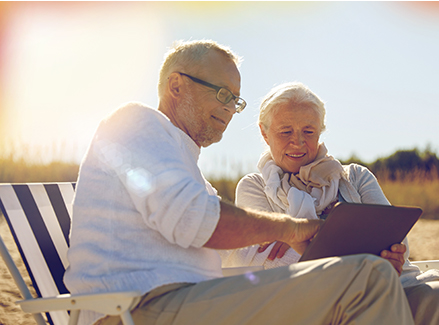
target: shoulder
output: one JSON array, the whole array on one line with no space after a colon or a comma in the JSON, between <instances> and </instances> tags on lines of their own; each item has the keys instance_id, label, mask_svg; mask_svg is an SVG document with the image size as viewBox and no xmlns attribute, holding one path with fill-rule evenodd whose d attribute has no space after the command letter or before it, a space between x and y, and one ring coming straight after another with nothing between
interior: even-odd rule
<instances>
[{"instance_id":1,"label":"shoulder","mask_svg":"<svg viewBox=\"0 0 439 325\"><path fill-rule=\"evenodd\" d=\"M147 138L166 137L166 134L171 136L173 138L179 138L179 134L177 129L164 114L157 110L141 103L137 102L129 102L119 107L102 120L98 127L97 133L105 138L114 139L118 139L121 141L126 138L147 137Z\"/></svg>"},{"instance_id":2,"label":"shoulder","mask_svg":"<svg viewBox=\"0 0 439 325\"><path fill-rule=\"evenodd\" d=\"M346 174L347 178L351 181L353 181L362 177L366 177L370 176L374 177L371 171L366 167L358 164L352 163L348 165L343 165L343 168Z\"/></svg>"},{"instance_id":3,"label":"shoulder","mask_svg":"<svg viewBox=\"0 0 439 325\"><path fill-rule=\"evenodd\" d=\"M238 183L236 187L235 203L239 206L250 206L254 205L254 200L260 198L261 196L265 196L264 192L265 184L264 179L263 181L262 175L255 173L251 173L243 177Z\"/></svg>"},{"instance_id":4,"label":"shoulder","mask_svg":"<svg viewBox=\"0 0 439 325\"><path fill-rule=\"evenodd\" d=\"M379 187L378 182L374 174L366 167L361 165L355 164L352 164L343 166L345 170L348 181L359 191L366 188L370 189Z\"/></svg>"},{"instance_id":5,"label":"shoulder","mask_svg":"<svg viewBox=\"0 0 439 325\"><path fill-rule=\"evenodd\" d=\"M102 121L103 124L117 124L121 126L132 126L132 124L138 125L144 121L152 122L155 121L159 122L170 123L169 119L163 114L157 110L139 102L129 102L122 105L112 112L106 117Z\"/></svg>"},{"instance_id":6,"label":"shoulder","mask_svg":"<svg viewBox=\"0 0 439 325\"><path fill-rule=\"evenodd\" d=\"M271 204L269 199L266 194L265 191L266 184L261 174L257 173L252 173L243 177L239 182L236 189L235 202L237 206L242 207L249 207L257 210L266 211L275 211Z\"/></svg>"},{"instance_id":7,"label":"shoulder","mask_svg":"<svg viewBox=\"0 0 439 325\"><path fill-rule=\"evenodd\" d=\"M259 188L264 188L265 186L265 182L261 174L257 173L251 173L246 175L238 182L237 187L237 191L240 190L242 191L247 189L256 187Z\"/></svg>"},{"instance_id":8,"label":"shoulder","mask_svg":"<svg viewBox=\"0 0 439 325\"><path fill-rule=\"evenodd\" d=\"M389 203L379 184L377 179L373 173L367 168L363 166L356 164L351 164L343 167L348 174L348 179L350 184L351 184L361 197L361 202L368 204L377 204L388 205Z\"/></svg>"}]
</instances>

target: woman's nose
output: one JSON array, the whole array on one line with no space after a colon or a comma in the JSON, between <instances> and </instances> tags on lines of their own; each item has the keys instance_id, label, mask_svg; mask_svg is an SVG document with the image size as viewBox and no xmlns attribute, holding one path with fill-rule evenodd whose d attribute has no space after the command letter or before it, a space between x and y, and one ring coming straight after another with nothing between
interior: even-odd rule
<instances>
[{"instance_id":1,"label":"woman's nose","mask_svg":"<svg viewBox=\"0 0 439 325\"><path fill-rule=\"evenodd\" d=\"M303 143L303 138L300 134L294 133L293 133L290 138L290 143L297 146L298 145L302 145Z\"/></svg>"}]
</instances>

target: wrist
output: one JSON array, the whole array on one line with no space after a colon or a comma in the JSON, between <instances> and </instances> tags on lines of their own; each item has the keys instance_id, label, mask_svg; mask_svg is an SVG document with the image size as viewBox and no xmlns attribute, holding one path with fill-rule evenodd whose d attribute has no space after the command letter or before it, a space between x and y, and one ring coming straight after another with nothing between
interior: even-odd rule
<instances>
[{"instance_id":1,"label":"wrist","mask_svg":"<svg viewBox=\"0 0 439 325\"><path fill-rule=\"evenodd\" d=\"M279 232L280 230L279 239L276 240L278 240L286 243L290 243L294 239L297 227L297 220L287 215L282 215L282 217L280 223L280 227Z\"/></svg>"}]
</instances>

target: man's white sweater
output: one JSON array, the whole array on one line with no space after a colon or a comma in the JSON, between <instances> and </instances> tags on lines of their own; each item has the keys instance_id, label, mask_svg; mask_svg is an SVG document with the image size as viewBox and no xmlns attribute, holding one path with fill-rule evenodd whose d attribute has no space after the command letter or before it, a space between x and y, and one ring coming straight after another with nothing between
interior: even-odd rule
<instances>
[{"instance_id":1,"label":"man's white sweater","mask_svg":"<svg viewBox=\"0 0 439 325\"><path fill-rule=\"evenodd\" d=\"M197 165L200 149L191 138L172 124L164 114L138 103L129 103L116 111L100 123L89 148L81 164L73 206L72 224L68 257L70 265L65 274L65 284L72 293L92 293L131 290L138 290L145 293L163 285L174 283L193 283L221 277L221 260L217 252L203 247L212 234L218 222L220 211L219 200L214 190L202 175ZM81 324L91 324L101 315L85 312L81 317Z\"/></svg>"}]
</instances>

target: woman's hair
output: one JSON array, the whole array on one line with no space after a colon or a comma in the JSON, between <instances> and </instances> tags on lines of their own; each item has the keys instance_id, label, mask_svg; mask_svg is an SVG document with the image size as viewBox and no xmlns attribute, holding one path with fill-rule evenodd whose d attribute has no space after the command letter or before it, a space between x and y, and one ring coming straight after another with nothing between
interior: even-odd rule
<instances>
[{"instance_id":1,"label":"woman's hair","mask_svg":"<svg viewBox=\"0 0 439 325\"><path fill-rule=\"evenodd\" d=\"M174 72L195 73L200 67L201 64L210 50L215 50L222 53L232 61L239 67L241 59L227 47L219 44L211 40L196 40L187 42L179 41L175 42L170 50L165 54L163 63L161 67L159 75L158 90L159 99L161 98L164 92L167 80L170 74Z\"/></svg>"},{"instance_id":2,"label":"woman's hair","mask_svg":"<svg viewBox=\"0 0 439 325\"><path fill-rule=\"evenodd\" d=\"M260 111L258 120L258 124L262 126L267 132L271 124L272 117L283 104L288 104L294 107L304 107L314 109L319 115L321 123L321 133L326 129L325 120L325 115L326 113L323 101L306 86L304 84L297 82L288 82L275 87L265 96L260 106Z\"/></svg>"}]
</instances>

